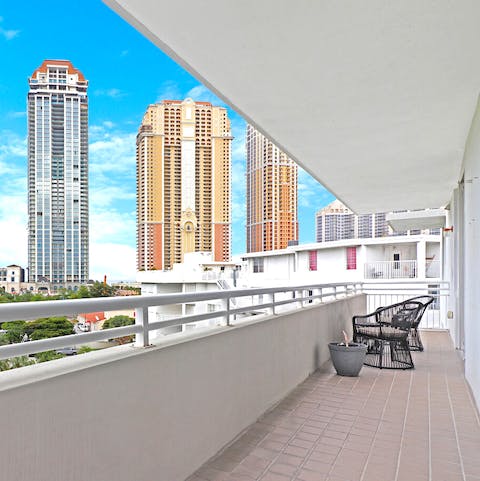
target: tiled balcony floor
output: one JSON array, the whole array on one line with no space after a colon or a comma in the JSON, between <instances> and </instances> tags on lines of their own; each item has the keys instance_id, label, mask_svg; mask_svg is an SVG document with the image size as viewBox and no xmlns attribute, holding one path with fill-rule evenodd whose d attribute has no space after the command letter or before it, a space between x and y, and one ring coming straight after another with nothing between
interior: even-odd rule
<instances>
[{"instance_id":1,"label":"tiled balcony floor","mask_svg":"<svg viewBox=\"0 0 480 481\"><path fill-rule=\"evenodd\" d=\"M463 366L457 354L453 349L447 332L422 333L426 351L414 354L415 369L408 371L391 371L364 367L359 378L347 378L336 376L331 368L314 374L299 386L274 409L261 418L233 444L195 473L188 481L292 481L480 481L480 426L478 414L463 376Z\"/></svg>"}]
</instances>

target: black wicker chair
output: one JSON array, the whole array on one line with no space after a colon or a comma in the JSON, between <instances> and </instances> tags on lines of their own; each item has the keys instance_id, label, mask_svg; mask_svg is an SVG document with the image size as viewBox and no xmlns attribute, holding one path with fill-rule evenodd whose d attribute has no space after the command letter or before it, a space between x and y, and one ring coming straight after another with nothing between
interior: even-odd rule
<instances>
[{"instance_id":1,"label":"black wicker chair","mask_svg":"<svg viewBox=\"0 0 480 481\"><path fill-rule=\"evenodd\" d=\"M413 323L409 333L408 339L410 350L423 351L424 349L418 330L418 328L423 316L427 309L434 301L434 297L427 295L421 295L409 299L404 302L418 302L422 304L422 308L418 312L417 317Z\"/></svg>"},{"instance_id":2,"label":"black wicker chair","mask_svg":"<svg viewBox=\"0 0 480 481\"><path fill-rule=\"evenodd\" d=\"M410 331L423 306L421 302L407 300L390 306L378 308L375 312L362 316L353 316L353 341L367 344L367 352L365 364L374 367L389 369L409 369L414 367L408 339Z\"/></svg>"}]
</instances>

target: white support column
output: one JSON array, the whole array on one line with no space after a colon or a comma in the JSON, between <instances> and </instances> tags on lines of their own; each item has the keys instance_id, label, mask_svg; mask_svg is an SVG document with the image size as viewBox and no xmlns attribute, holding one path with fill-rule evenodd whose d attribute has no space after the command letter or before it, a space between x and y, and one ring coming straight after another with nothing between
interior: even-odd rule
<instances>
[{"instance_id":1,"label":"white support column","mask_svg":"<svg viewBox=\"0 0 480 481\"><path fill-rule=\"evenodd\" d=\"M460 305L458 299L460 288L458 281L459 275L463 276L463 268L460 273L458 258L458 235L461 230L460 221L459 206L460 200L459 196L460 188L456 188L453 193L452 199L450 203L450 210L447 210L446 227L450 227L454 226L454 232L444 232L442 236L442 280L449 282L450 286L449 296L446 298L445 305L447 327L454 342L455 348L463 351L463 326L460 330L460 319L463 324L463 317L460 313ZM448 312L452 314L448 318Z\"/></svg>"},{"instance_id":2,"label":"white support column","mask_svg":"<svg viewBox=\"0 0 480 481\"><path fill-rule=\"evenodd\" d=\"M418 241L417 246L417 279L421 280L425 279L426 275L426 241L422 239Z\"/></svg>"},{"instance_id":3,"label":"white support column","mask_svg":"<svg viewBox=\"0 0 480 481\"><path fill-rule=\"evenodd\" d=\"M480 111L477 103L477 110L473 119L466 146L464 160L464 214L463 241L464 253L463 257L464 279L463 303L464 311L465 345L465 374L474 394L478 406L480 402L480 351L478 347L480 340L480 324L478 320L480 309L479 283L480 273L480 147Z\"/></svg>"},{"instance_id":4,"label":"white support column","mask_svg":"<svg viewBox=\"0 0 480 481\"><path fill-rule=\"evenodd\" d=\"M141 325L143 329L143 333L137 333L135 337L135 347L145 347L149 346L149 341L148 318L148 306L143 308L135 308L135 324Z\"/></svg>"}]
</instances>

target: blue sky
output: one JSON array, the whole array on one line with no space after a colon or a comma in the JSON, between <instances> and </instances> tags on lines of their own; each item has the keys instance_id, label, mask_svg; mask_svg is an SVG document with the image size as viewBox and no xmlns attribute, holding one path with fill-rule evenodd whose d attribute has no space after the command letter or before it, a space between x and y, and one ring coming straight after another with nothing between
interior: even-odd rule
<instances>
[{"instance_id":1,"label":"blue sky","mask_svg":"<svg viewBox=\"0 0 480 481\"><path fill-rule=\"evenodd\" d=\"M148 105L164 99L182 99L186 97L222 104L212 93L119 17L99 0L72 1L46 0L39 8L3 1L0 7L0 176L0 266L16 263L27 266L26 125L26 97L28 90L28 78L44 59L68 59L83 72L89 83L90 243L90 276L100 280L105 273L112 280L133 280L135 275L135 139L137 128ZM229 108L233 131L232 186L232 252L237 255L245 251L245 121ZM332 200L333 196L305 172L300 171L298 196L300 242L314 242L314 213Z\"/></svg>"}]
</instances>

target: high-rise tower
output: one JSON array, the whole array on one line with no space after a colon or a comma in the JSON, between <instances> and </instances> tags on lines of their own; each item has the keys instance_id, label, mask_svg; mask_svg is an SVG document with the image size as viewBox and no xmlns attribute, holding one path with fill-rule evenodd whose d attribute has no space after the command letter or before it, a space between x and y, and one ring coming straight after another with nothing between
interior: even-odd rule
<instances>
[{"instance_id":1,"label":"high-rise tower","mask_svg":"<svg viewBox=\"0 0 480 481\"><path fill-rule=\"evenodd\" d=\"M137 137L137 266L138 270L170 269L174 263L182 263L185 252L206 251L212 252L215 261L228 261L230 257L230 224L231 210L230 201L231 137L230 122L225 108L217 107L207 102L194 102L191 98L183 101L169 100L149 106L143 118Z\"/></svg>"},{"instance_id":2,"label":"high-rise tower","mask_svg":"<svg viewBox=\"0 0 480 481\"><path fill-rule=\"evenodd\" d=\"M298 241L297 196L298 168L297 164L253 127L248 124L246 135L247 169L246 173L247 207L246 227L247 231L247 252L267 251L285 248L289 241Z\"/></svg>"},{"instance_id":3,"label":"high-rise tower","mask_svg":"<svg viewBox=\"0 0 480 481\"><path fill-rule=\"evenodd\" d=\"M82 73L68 60L46 60L34 72L29 81L30 90L28 94L28 201L29 223L28 255L29 281L50 281L54 287L71 287L87 281L89 273L88 190L88 115L87 82Z\"/></svg>"}]
</instances>

